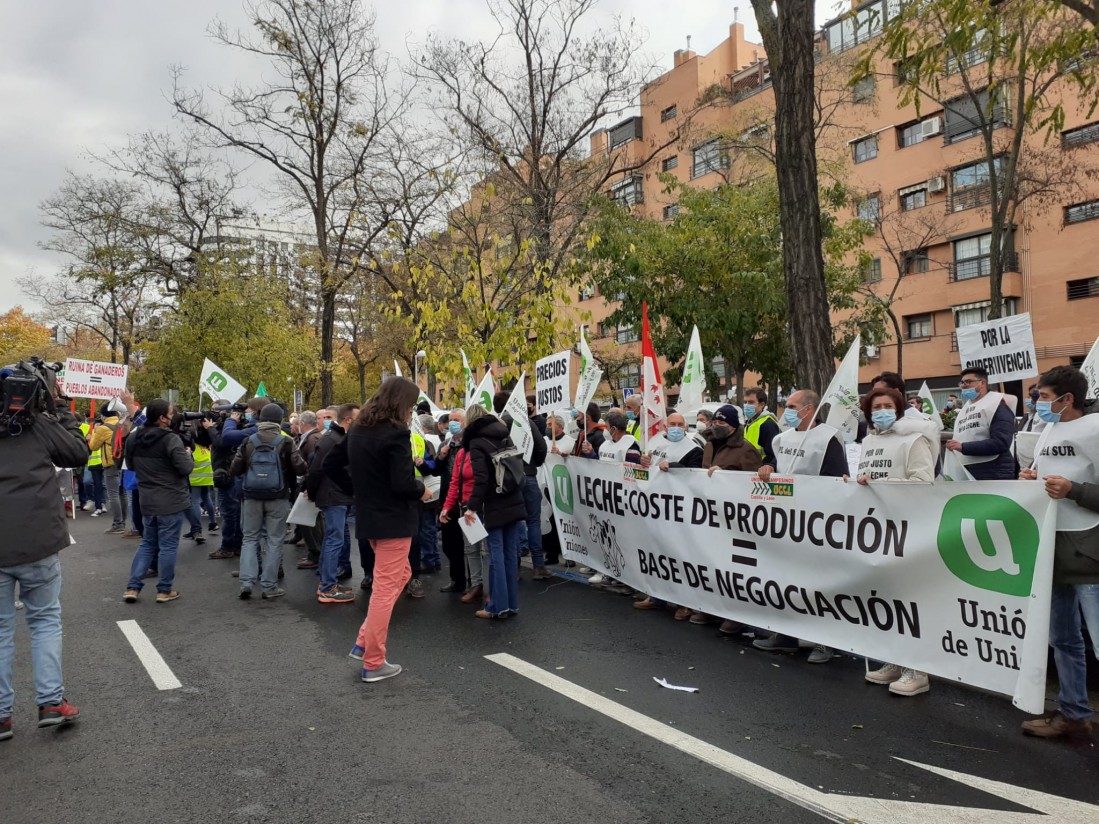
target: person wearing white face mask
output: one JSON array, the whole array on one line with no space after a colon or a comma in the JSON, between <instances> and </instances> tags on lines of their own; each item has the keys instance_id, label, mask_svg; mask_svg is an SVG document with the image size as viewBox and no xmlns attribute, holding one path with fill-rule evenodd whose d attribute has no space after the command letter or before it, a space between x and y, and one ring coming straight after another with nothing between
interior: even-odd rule
<instances>
[{"instance_id":1,"label":"person wearing white face mask","mask_svg":"<svg viewBox=\"0 0 1099 824\"><path fill-rule=\"evenodd\" d=\"M695 433L699 436L703 436L708 430L713 418L713 413L707 410L699 410L696 416L696 420Z\"/></svg>"},{"instance_id":2,"label":"person wearing white face mask","mask_svg":"<svg viewBox=\"0 0 1099 824\"><path fill-rule=\"evenodd\" d=\"M905 405L902 395L895 389L883 386L872 390L862 400L862 409L872 428L863 441L857 481L862 485L885 482L898 483L932 483L935 475L935 459L931 439L934 435L922 421L903 417ZM880 668L865 674L865 681L888 686L891 693L904 696L913 696L929 691L929 680L926 673L887 662Z\"/></svg>"},{"instance_id":3,"label":"person wearing white face mask","mask_svg":"<svg viewBox=\"0 0 1099 824\"><path fill-rule=\"evenodd\" d=\"M1083 414L1088 382L1082 371L1069 366L1058 366L1043 374L1038 381L1039 396L1034 409L1047 426L1039 442L1033 467L1020 472L1020 480L1043 481L1048 495L1058 506L1051 595L1050 640L1059 682L1058 709L1044 717L1023 722L1023 733L1045 738L1068 737L1091 738L1093 714L1087 691L1087 651L1082 634L1081 613L1094 643L1099 647L1099 546L1099 414Z\"/></svg>"}]
</instances>

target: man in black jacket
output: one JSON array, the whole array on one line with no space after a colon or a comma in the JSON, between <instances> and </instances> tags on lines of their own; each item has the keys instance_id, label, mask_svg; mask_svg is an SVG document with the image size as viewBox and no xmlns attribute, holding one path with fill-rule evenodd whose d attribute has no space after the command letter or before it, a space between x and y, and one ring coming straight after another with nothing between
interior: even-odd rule
<instances>
[{"instance_id":1,"label":"man in black jacket","mask_svg":"<svg viewBox=\"0 0 1099 824\"><path fill-rule=\"evenodd\" d=\"M126 464L136 472L141 498L144 531L132 564L129 583L122 599L128 603L136 602L143 585L143 575L158 560L157 603L166 603L178 599L179 593L173 588L176 557L185 514L191 507L189 478L194 466L193 456L179 435L171 430L173 409L166 400L157 399L147 404L145 425L134 430L126 441Z\"/></svg>"},{"instance_id":2,"label":"man in black jacket","mask_svg":"<svg viewBox=\"0 0 1099 824\"><path fill-rule=\"evenodd\" d=\"M545 558L542 545L541 522L541 492L537 480L538 469L544 464L547 452L545 437L545 416L536 416L535 411L534 396L530 394L527 398L528 419L533 440L533 449L529 463L524 461L525 480L522 492L526 513L525 522L528 548L530 552L535 581L554 577L545 567ZM510 396L508 392L499 392L494 396L493 404L497 414L501 414ZM505 413L503 419L510 429L511 417Z\"/></svg>"},{"instance_id":3,"label":"man in black jacket","mask_svg":"<svg viewBox=\"0 0 1099 824\"><path fill-rule=\"evenodd\" d=\"M59 552L71 544L54 466L73 468L85 465L91 453L76 420L66 412L54 414L39 414L20 434L0 437L0 521L4 526L4 540L0 541L0 736L0 741L11 737L14 694L12 684L15 619L15 586L18 582L30 633L40 728L74 721L80 712L64 699L61 661L62 633L60 601L61 571Z\"/></svg>"},{"instance_id":4,"label":"man in black jacket","mask_svg":"<svg viewBox=\"0 0 1099 824\"><path fill-rule=\"evenodd\" d=\"M335 418L319 441L305 480L305 489L310 500L321 509L324 519L324 535L319 570L320 579L316 599L321 603L352 603L355 595L352 590L339 584L339 580L350 575L350 535L347 523L349 507L355 502L348 482L346 490L325 474L323 466L327 455L343 444L348 429L358 414L359 406L355 404L344 404L336 409Z\"/></svg>"}]
</instances>

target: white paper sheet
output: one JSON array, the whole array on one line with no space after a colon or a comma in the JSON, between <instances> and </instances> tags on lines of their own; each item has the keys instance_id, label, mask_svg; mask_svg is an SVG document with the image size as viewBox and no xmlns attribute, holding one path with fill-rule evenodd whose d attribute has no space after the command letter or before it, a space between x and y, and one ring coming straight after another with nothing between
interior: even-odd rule
<instances>
[{"instance_id":1,"label":"white paper sheet","mask_svg":"<svg viewBox=\"0 0 1099 824\"><path fill-rule=\"evenodd\" d=\"M305 493L300 493L295 502L287 519L287 524L292 524L311 527L315 526L319 512L318 507L311 501L306 498Z\"/></svg>"},{"instance_id":2,"label":"white paper sheet","mask_svg":"<svg viewBox=\"0 0 1099 824\"><path fill-rule=\"evenodd\" d=\"M487 538L488 534L479 516L474 513L475 520L471 523L467 522L464 516L460 517L458 521L464 535L469 544L473 545Z\"/></svg>"},{"instance_id":3,"label":"white paper sheet","mask_svg":"<svg viewBox=\"0 0 1099 824\"><path fill-rule=\"evenodd\" d=\"M656 683L665 688L678 691L682 691L690 693L695 693L699 692L699 688L680 686L668 683L666 679L653 677L653 679Z\"/></svg>"}]
</instances>

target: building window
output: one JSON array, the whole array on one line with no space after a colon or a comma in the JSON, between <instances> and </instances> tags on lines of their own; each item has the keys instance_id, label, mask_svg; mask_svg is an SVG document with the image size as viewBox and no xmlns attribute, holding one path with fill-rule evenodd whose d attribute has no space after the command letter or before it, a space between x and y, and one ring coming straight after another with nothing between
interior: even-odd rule
<instances>
[{"instance_id":1,"label":"building window","mask_svg":"<svg viewBox=\"0 0 1099 824\"><path fill-rule=\"evenodd\" d=\"M932 337L932 318L931 314L921 314L906 317L907 339L912 340L926 339Z\"/></svg>"},{"instance_id":2,"label":"building window","mask_svg":"<svg viewBox=\"0 0 1099 824\"><path fill-rule=\"evenodd\" d=\"M943 133L943 115L935 115L897 127L897 140L899 148L906 148L921 143L931 137Z\"/></svg>"},{"instance_id":3,"label":"building window","mask_svg":"<svg viewBox=\"0 0 1099 824\"><path fill-rule=\"evenodd\" d=\"M623 365L616 370L610 382L613 389L618 390L625 388L639 388L641 384L642 367L640 363L629 363Z\"/></svg>"},{"instance_id":4,"label":"building window","mask_svg":"<svg viewBox=\"0 0 1099 824\"><path fill-rule=\"evenodd\" d=\"M857 164L876 158L878 153L878 142L877 135L872 135L865 138L858 140L853 143L853 148L854 162Z\"/></svg>"},{"instance_id":5,"label":"building window","mask_svg":"<svg viewBox=\"0 0 1099 824\"><path fill-rule=\"evenodd\" d=\"M911 250L902 254L902 264L904 268L904 272L909 275L914 274L925 273L930 270L930 261L926 249Z\"/></svg>"},{"instance_id":6,"label":"building window","mask_svg":"<svg viewBox=\"0 0 1099 824\"><path fill-rule=\"evenodd\" d=\"M874 75L868 75L855 83L853 87L853 101L856 103L865 103L873 101L875 95L876 81Z\"/></svg>"},{"instance_id":7,"label":"building window","mask_svg":"<svg viewBox=\"0 0 1099 824\"><path fill-rule=\"evenodd\" d=\"M643 178L639 175L631 175L611 185L610 198L624 206L630 207L644 202L643 191Z\"/></svg>"},{"instance_id":8,"label":"building window","mask_svg":"<svg viewBox=\"0 0 1099 824\"><path fill-rule=\"evenodd\" d=\"M951 197L949 207L953 213L989 204L991 200L991 182L990 167L988 161L981 161L951 170ZM1003 159L998 157L995 161L995 169L998 176L1003 164Z\"/></svg>"},{"instance_id":9,"label":"building window","mask_svg":"<svg viewBox=\"0 0 1099 824\"><path fill-rule=\"evenodd\" d=\"M662 172L667 172L678 167L679 163L679 157L677 155L665 159L662 161L661 166Z\"/></svg>"},{"instance_id":10,"label":"building window","mask_svg":"<svg viewBox=\"0 0 1099 824\"><path fill-rule=\"evenodd\" d=\"M990 255L992 235L989 233L953 241L953 251L954 259L951 280L963 280L990 275Z\"/></svg>"},{"instance_id":11,"label":"building window","mask_svg":"<svg viewBox=\"0 0 1099 824\"><path fill-rule=\"evenodd\" d=\"M579 288L578 296L581 301L589 300L595 297L596 293L596 290L593 284L587 284Z\"/></svg>"},{"instance_id":12,"label":"building window","mask_svg":"<svg viewBox=\"0 0 1099 824\"><path fill-rule=\"evenodd\" d=\"M906 212L925 207L927 204L927 197L928 191L926 182L924 184L899 190L898 197L901 210Z\"/></svg>"},{"instance_id":13,"label":"building window","mask_svg":"<svg viewBox=\"0 0 1099 824\"><path fill-rule=\"evenodd\" d=\"M663 207L663 220L673 220L679 215L679 204L671 204Z\"/></svg>"},{"instance_id":14,"label":"building window","mask_svg":"<svg viewBox=\"0 0 1099 824\"><path fill-rule=\"evenodd\" d=\"M598 322L596 329L598 338L607 338L612 335L615 328L613 324L609 324L605 322Z\"/></svg>"},{"instance_id":15,"label":"building window","mask_svg":"<svg viewBox=\"0 0 1099 824\"><path fill-rule=\"evenodd\" d=\"M1070 300L1099 296L1099 277L1093 277L1091 278L1074 280L1067 283L1067 298Z\"/></svg>"},{"instance_id":16,"label":"building window","mask_svg":"<svg viewBox=\"0 0 1099 824\"><path fill-rule=\"evenodd\" d=\"M1071 148L1099 141L1099 121L1062 132L1062 148Z\"/></svg>"},{"instance_id":17,"label":"building window","mask_svg":"<svg viewBox=\"0 0 1099 824\"><path fill-rule=\"evenodd\" d=\"M693 149L692 154L692 179L728 167L728 154L720 139L713 139Z\"/></svg>"},{"instance_id":18,"label":"building window","mask_svg":"<svg viewBox=\"0 0 1099 824\"><path fill-rule=\"evenodd\" d=\"M1008 125L1008 113L1006 104L998 100L993 106L987 89L974 95L966 95L948 102L944 104L945 125L944 130L945 139L948 144L967 139L981 133L982 114L993 129Z\"/></svg>"},{"instance_id":19,"label":"building window","mask_svg":"<svg viewBox=\"0 0 1099 824\"><path fill-rule=\"evenodd\" d=\"M643 135L642 126L642 118L639 116L628 119L610 129L609 142L609 146L612 151L635 139L641 139Z\"/></svg>"},{"instance_id":20,"label":"building window","mask_svg":"<svg viewBox=\"0 0 1099 824\"><path fill-rule=\"evenodd\" d=\"M876 193L866 197L858 203L857 212L860 220L875 222L881 218L881 208L880 195Z\"/></svg>"},{"instance_id":21,"label":"building window","mask_svg":"<svg viewBox=\"0 0 1099 824\"><path fill-rule=\"evenodd\" d=\"M1082 222L1099 218L1099 200L1094 200L1069 206L1064 208L1064 221L1066 225Z\"/></svg>"},{"instance_id":22,"label":"building window","mask_svg":"<svg viewBox=\"0 0 1099 824\"><path fill-rule=\"evenodd\" d=\"M990 301L985 301L979 304L973 304L955 308L954 312L956 328L987 322L990 305ZM1003 315L1007 317L1016 314L1016 298L1005 298Z\"/></svg>"},{"instance_id":23,"label":"building window","mask_svg":"<svg viewBox=\"0 0 1099 824\"><path fill-rule=\"evenodd\" d=\"M841 18L824 27L824 34L829 52L835 54L854 47L880 34L884 23L898 14L900 5L897 0L875 0L875 2L865 3L857 12L844 14Z\"/></svg>"},{"instance_id":24,"label":"building window","mask_svg":"<svg viewBox=\"0 0 1099 824\"><path fill-rule=\"evenodd\" d=\"M882 281L882 266L880 258L875 258L863 264L861 272L862 283L866 284L878 282Z\"/></svg>"},{"instance_id":25,"label":"building window","mask_svg":"<svg viewBox=\"0 0 1099 824\"><path fill-rule=\"evenodd\" d=\"M672 104L672 105L662 110L660 114L661 122L665 122L669 120L674 119L677 115L677 104Z\"/></svg>"},{"instance_id":26,"label":"building window","mask_svg":"<svg viewBox=\"0 0 1099 824\"><path fill-rule=\"evenodd\" d=\"M640 340L640 334L633 329L632 325L619 325L616 330L615 337L617 343L623 344L636 342Z\"/></svg>"}]
</instances>

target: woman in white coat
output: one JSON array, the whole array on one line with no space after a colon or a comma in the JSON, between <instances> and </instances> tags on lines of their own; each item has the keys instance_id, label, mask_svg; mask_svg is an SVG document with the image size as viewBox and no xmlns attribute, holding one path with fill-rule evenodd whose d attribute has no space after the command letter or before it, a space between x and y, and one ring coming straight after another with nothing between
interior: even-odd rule
<instances>
[{"instance_id":1,"label":"woman in white coat","mask_svg":"<svg viewBox=\"0 0 1099 824\"><path fill-rule=\"evenodd\" d=\"M932 422L904 416L906 406L903 398L896 389L882 387L870 391L862 400L862 408L871 429L863 441L857 477L858 484L889 483L930 483L934 480L938 434ZM913 696L929 691L929 680L926 673L887 662L882 668L866 673L867 682L889 686L891 693L904 696Z\"/></svg>"}]
</instances>

